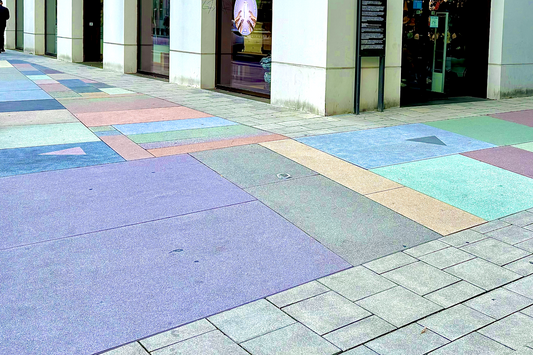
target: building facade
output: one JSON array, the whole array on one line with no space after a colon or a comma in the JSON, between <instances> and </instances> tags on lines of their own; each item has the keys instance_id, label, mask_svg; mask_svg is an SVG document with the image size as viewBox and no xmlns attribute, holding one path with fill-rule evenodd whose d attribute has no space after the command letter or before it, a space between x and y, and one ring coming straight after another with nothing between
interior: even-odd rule
<instances>
[{"instance_id":1,"label":"building facade","mask_svg":"<svg viewBox=\"0 0 533 355\"><path fill-rule=\"evenodd\" d=\"M144 73L166 77L173 83L207 89L219 88L270 98L272 104L324 115L340 114L353 112L354 104L357 0L7 0L3 1L13 14L6 30L6 48L23 50L27 53L56 56L60 60L76 62L103 62L103 68L126 73ZM498 99L533 94L533 22L528 19L533 10L533 0L364 0L364 6L386 2L385 106L390 107L458 97ZM361 110L375 110L378 99L378 58L364 57L362 61Z\"/></svg>"}]
</instances>

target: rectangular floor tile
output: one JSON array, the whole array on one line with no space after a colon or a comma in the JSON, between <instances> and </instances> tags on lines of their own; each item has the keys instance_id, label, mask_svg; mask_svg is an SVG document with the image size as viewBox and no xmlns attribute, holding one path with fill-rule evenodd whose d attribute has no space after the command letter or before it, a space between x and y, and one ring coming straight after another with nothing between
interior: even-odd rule
<instances>
[{"instance_id":1,"label":"rectangular floor tile","mask_svg":"<svg viewBox=\"0 0 533 355\"><path fill-rule=\"evenodd\" d=\"M509 112L505 113L491 114L492 117L520 124L531 127L533 127L533 110L524 110L522 111Z\"/></svg>"},{"instance_id":2,"label":"rectangular floor tile","mask_svg":"<svg viewBox=\"0 0 533 355\"><path fill-rule=\"evenodd\" d=\"M48 100L36 100L18 101L0 102L0 112L10 112L29 111L52 110L61 110L66 108L57 101L53 99Z\"/></svg>"},{"instance_id":3,"label":"rectangular floor tile","mask_svg":"<svg viewBox=\"0 0 533 355\"><path fill-rule=\"evenodd\" d=\"M292 180L288 180L282 183L251 188L246 190L263 202L354 265L358 265L421 243L439 238L438 234L334 182L321 176L316 176Z\"/></svg>"},{"instance_id":4,"label":"rectangular floor tile","mask_svg":"<svg viewBox=\"0 0 533 355\"><path fill-rule=\"evenodd\" d=\"M41 90L25 90L23 91L18 91L0 92L0 102L9 101L16 101L37 100L48 100L53 98L45 92Z\"/></svg>"},{"instance_id":5,"label":"rectangular floor tile","mask_svg":"<svg viewBox=\"0 0 533 355\"><path fill-rule=\"evenodd\" d=\"M528 151L509 146L504 147L500 147L465 153L463 155L491 165L529 177L533 179L533 164L530 163L533 161L533 152Z\"/></svg>"},{"instance_id":6,"label":"rectangular floor tile","mask_svg":"<svg viewBox=\"0 0 533 355\"><path fill-rule=\"evenodd\" d=\"M533 213L528 211L524 211L504 218L501 220L506 223L512 224L519 227L523 227L528 225L533 224Z\"/></svg>"},{"instance_id":7,"label":"rectangular floor tile","mask_svg":"<svg viewBox=\"0 0 533 355\"><path fill-rule=\"evenodd\" d=\"M515 145L514 146L514 147L528 151L533 152L533 142L528 142L530 143L526 143Z\"/></svg>"},{"instance_id":8,"label":"rectangular floor tile","mask_svg":"<svg viewBox=\"0 0 533 355\"><path fill-rule=\"evenodd\" d=\"M128 137L121 135L110 135L100 136L99 134L100 139L108 145L125 159L128 160L136 160L140 159L153 158L153 155L148 152L131 141Z\"/></svg>"},{"instance_id":9,"label":"rectangular floor tile","mask_svg":"<svg viewBox=\"0 0 533 355\"><path fill-rule=\"evenodd\" d=\"M513 350L493 340L478 333L473 333L446 345L431 353L431 355L466 355L470 354L489 355L512 355L516 353Z\"/></svg>"},{"instance_id":10,"label":"rectangular floor tile","mask_svg":"<svg viewBox=\"0 0 533 355\"><path fill-rule=\"evenodd\" d=\"M0 113L0 127L14 126L31 125L53 124L60 123L69 123L80 122L75 117L66 110L54 110L23 112L6 112Z\"/></svg>"},{"instance_id":11,"label":"rectangular floor tile","mask_svg":"<svg viewBox=\"0 0 533 355\"><path fill-rule=\"evenodd\" d=\"M367 196L371 199L433 230L442 235L448 235L484 223L485 220L463 211L457 208L418 192L409 188L401 188L368 195Z\"/></svg>"},{"instance_id":12,"label":"rectangular floor tile","mask_svg":"<svg viewBox=\"0 0 533 355\"><path fill-rule=\"evenodd\" d=\"M402 252L398 252L388 256L377 259L366 264L364 264L365 267L379 274L392 270L405 265L413 263L418 261L418 260Z\"/></svg>"},{"instance_id":13,"label":"rectangular floor tile","mask_svg":"<svg viewBox=\"0 0 533 355\"><path fill-rule=\"evenodd\" d=\"M521 276L506 269L497 266L489 262L479 259L474 259L448 268L444 270L449 273L465 280L476 286L480 287L486 290L491 290L506 284L521 277Z\"/></svg>"},{"instance_id":14,"label":"rectangular floor tile","mask_svg":"<svg viewBox=\"0 0 533 355\"><path fill-rule=\"evenodd\" d=\"M477 117L472 117L427 123L427 125L463 135L482 141L502 146L524 143L533 141L533 128L507 121L486 116L481 116Z\"/></svg>"},{"instance_id":15,"label":"rectangular floor tile","mask_svg":"<svg viewBox=\"0 0 533 355\"><path fill-rule=\"evenodd\" d=\"M510 316L490 325L478 332L496 341L513 349L517 350L521 347L529 343L533 342L533 332L531 331L533 328L533 318L527 316L520 313L515 313Z\"/></svg>"},{"instance_id":16,"label":"rectangular floor tile","mask_svg":"<svg viewBox=\"0 0 533 355\"><path fill-rule=\"evenodd\" d=\"M427 299L445 308L448 308L452 306L463 302L475 296L486 291L469 283L462 280L461 282L453 284L449 286L424 296Z\"/></svg>"},{"instance_id":17,"label":"rectangular floor tile","mask_svg":"<svg viewBox=\"0 0 533 355\"><path fill-rule=\"evenodd\" d=\"M400 329L375 340L365 345L379 354L394 355L423 355L450 342L448 340L433 332L428 330L422 334L423 329L420 325L414 324Z\"/></svg>"},{"instance_id":18,"label":"rectangular floor tile","mask_svg":"<svg viewBox=\"0 0 533 355\"><path fill-rule=\"evenodd\" d=\"M420 295L424 295L450 285L461 280L422 262L410 264L383 274L384 277Z\"/></svg>"},{"instance_id":19,"label":"rectangular floor tile","mask_svg":"<svg viewBox=\"0 0 533 355\"><path fill-rule=\"evenodd\" d=\"M218 117L204 117L206 118L183 119L171 121L166 121L130 124L124 125L114 125L115 128L126 135L132 135L165 132L185 130L196 129L236 125L238 124Z\"/></svg>"},{"instance_id":20,"label":"rectangular floor tile","mask_svg":"<svg viewBox=\"0 0 533 355\"><path fill-rule=\"evenodd\" d=\"M325 335L324 337L332 343L343 350L349 349L367 342L393 330L397 328L375 316L371 316L362 320Z\"/></svg>"},{"instance_id":21,"label":"rectangular floor tile","mask_svg":"<svg viewBox=\"0 0 533 355\"><path fill-rule=\"evenodd\" d=\"M372 170L385 177L395 181L486 220L491 220L499 218L530 208L533 204L533 180L523 176L459 155L439 158Z\"/></svg>"},{"instance_id":22,"label":"rectangular floor tile","mask_svg":"<svg viewBox=\"0 0 533 355\"><path fill-rule=\"evenodd\" d=\"M282 292L271 296L266 298L273 304L280 308L321 294L330 291L330 290L319 282L313 281Z\"/></svg>"},{"instance_id":23,"label":"rectangular floor tile","mask_svg":"<svg viewBox=\"0 0 533 355\"><path fill-rule=\"evenodd\" d=\"M117 111L103 112L79 113L76 115L83 123L90 127L93 126L109 125L128 124L148 122L158 122L162 121L195 118L210 117L210 115L184 107L169 107L167 108L144 109L136 110Z\"/></svg>"},{"instance_id":24,"label":"rectangular floor tile","mask_svg":"<svg viewBox=\"0 0 533 355\"><path fill-rule=\"evenodd\" d=\"M503 267L523 276L527 276L533 274L533 256L530 256L516 261L512 263L506 265Z\"/></svg>"},{"instance_id":25,"label":"rectangular floor tile","mask_svg":"<svg viewBox=\"0 0 533 355\"><path fill-rule=\"evenodd\" d=\"M205 319L200 320L192 323L146 338L139 341L146 350L153 351L196 336L204 334L217 329Z\"/></svg>"},{"instance_id":26,"label":"rectangular floor tile","mask_svg":"<svg viewBox=\"0 0 533 355\"><path fill-rule=\"evenodd\" d=\"M530 253L495 239L491 238L487 238L483 240L464 247L463 246L462 250L491 262L500 266L528 256Z\"/></svg>"},{"instance_id":27,"label":"rectangular floor tile","mask_svg":"<svg viewBox=\"0 0 533 355\"><path fill-rule=\"evenodd\" d=\"M509 291L504 288L500 288L475 298L469 301L465 302L465 305L469 307L485 314L495 319L500 319L519 311L533 304L533 300L530 299L513 292Z\"/></svg>"},{"instance_id":28,"label":"rectangular floor tile","mask_svg":"<svg viewBox=\"0 0 533 355\"><path fill-rule=\"evenodd\" d=\"M82 113L97 112L119 111L130 110L147 109L171 107L177 107L178 105L165 100L158 99L143 95L132 95L132 96L85 99L60 99L60 101L68 110L74 114Z\"/></svg>"},{"instance_id":29,"label":"rectangular floor tile","mask_svg":"<svg viewBox=\"0 0 533 355\"><path fill-rule=\"evenodd\" d=\"M443 269L475 258L475 256L453 247L449 247L420 257L419 256L420 260L435 267L439 269Z\"/></svg>"},{"instance_id":30,"label":"rectangular floor tile","mask_svg":"<svg viewBox=\"0 0 533 355\"><path fill-rule=\"evenodd\" d=\"M4 337L0 346L0 353L48 355L71 354L92 354L216 314L343 269L348 264L257 201L139 224L3 251L0 266L4 276L0 317ZM70 197L63 197L76 214L83 213L82 206L73 205ZM132 208L130 203L127 208L113 208L113 219ZM193 182L173 179L172 185L185 183L190 190ZM100 210L109 205L110 193L106 193L105 202L98 205ZM136 197L143 202L144 211L148 210L143 196ZM174 210L181 203L175 200L170 206ZM149 183L144 179L141 185L145 190ZM208 354L200 350L192 354ZM111 191L121 187L112 186ZM22 304L25 312L19 311ZM153 190L148 199L154 197ZM253 269L252 273L242 271Z\"/></svg>"},{"instance_id":31,"label":"rectangular floor tile","mask_svg":"<svg viewBox=\"0 0 533 355\"><path fill-rule=\"evenodd\" d=\"M233 342L221 332L217 330L201 335L159 350L152 353L154 355L164 355L187 354L219 355L221 354L234 355L247 355L246 351Z\"/></svg>"},{"instance_id":32,"label":"rectangular floor tile","mask_svg":"<svg viewBox=\"0 0 533 355\"><path fill-rule=\"evenodd\" d=\"M291 140L282 140L282 141L262 143L262 145L323 175L348 188L364 195L368 194L403 187L401 185L335 157L295 141Z\"/></svg>"},{"instance_id":33,"label":"rectangular floor tile","mask_svg":"<svg viewBox=\"0 0 533 355\"><path fill-rule=\"evenodd\" d=\"M40 90L40 87L31 81L27 80L18 80L16 81L9 81L9 84L5 85L0 85L0 93L3 93L17 91L23 91ZM0 73L0 78L2 75L2 73Z\"/></svg>"}]
</instances>

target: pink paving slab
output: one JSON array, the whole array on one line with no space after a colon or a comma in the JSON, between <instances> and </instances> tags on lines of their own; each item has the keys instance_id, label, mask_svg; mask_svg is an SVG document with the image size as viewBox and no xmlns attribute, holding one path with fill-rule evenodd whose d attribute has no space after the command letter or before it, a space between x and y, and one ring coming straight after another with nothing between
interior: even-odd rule
<instances>
[{"instance_id":1,"label":"pink paving slab","mask_svg":"<svg viewBox=\"0 0 533 355\"><path fill-rule=\"evenodd\" d=\"M89 126L103 126L121 124L128 124L139 123L156 122L174 120L197 118L211 117L213 116L195 110L184 107L169 107L165 108L146 109L134 110L102 112L80 113L76 114L76 117L86 125Z\"/></svg>"},{"instance_id":2,"label":"pink paving slab","mask_svg":"<svg viewBox=\"0 0 533 355\"><path fill-rule=\"evenodd\" d=\"M70 89L63 85L58 83L53 83L51 84L41 84L39 85L41 89L48 93L53 92L61 92L70 91Z\"/></svg>"},{"instance_id":3,"label":"pink paving slab","mask_svg":"<svg viewBox=\"0 0 533 355\"><path fill-rule=\"evenodd\" d=\"M89 79L81 79L82 82L87 83L97 83L99 82Z\"/></svg>"},{"instance_id":4,"label":"pink paving slab","mask_svg":"<svg viewBox=\"0 0 533 355\"><path fill-rule=\"evenodd\" d=\"M258 136L242 138L221 140L217 141L169 147L147 150L152 154L157 157L182 154L203 151L215 149L226 148L251 144L256 144L265 142L288 139L284 136L275 134Z\"/></svg>"},{"instance_id":5,"label":"pink paving slab","mask_svg":"<svg viewBox=\"0 0 533 355\"><path fill-rule=\"evenodd\" d=\"M528 126L533 128L533 110L523 110L525 111L520 111L504 113L489 115L492 117L497 118L516 123Z\"/></svg>"},{"instance_id":6,"label":"pink paving slab","mask_svg":"<svg viewBox=\"0 0 533 355\"><path fill-rule=\"evenodd\" d=\"M30 64L13 64L13 68L14 67L18 69L34 69L34 67Z\"/></svg>"},{"instance_id":7,"label":"pink paving slab","mask_svg":"<svg viewBox=\"0 0 533 355\"><path fill-rule=\"evenodd\" d=\"M149 158L153 158L154 156L133 142L125 136L121 135L117 135L113 136L103 136L99 138L103 141L125 159L128 160L136 160Z\"/></svg>"},{"instance_id":8,"label":"pink paving slab","mask_svg":"<svg viewBox=\"0 0 533 355\"><path fill-rule=\"evenodd\" d=\"M56 81L51 79L45 79L41 80L34 80L34 81L37 85L54 84L60 84Z\"/></svg>"},{"instance_id":9,"label":"pink paving slab","mask_svg":"<svg viewBox=\"0 0 533 355\"><path fill-rule=\"evenodd\" d=\"M132 95L128 96L87 99L89 98L77 99L59 99L60 103L64 105L71 113L76 114L83 113L133 110L157 108L174 107L178 107L180 106L165 100L150 97L143 95Z\"/></svg>"}]
</instances>

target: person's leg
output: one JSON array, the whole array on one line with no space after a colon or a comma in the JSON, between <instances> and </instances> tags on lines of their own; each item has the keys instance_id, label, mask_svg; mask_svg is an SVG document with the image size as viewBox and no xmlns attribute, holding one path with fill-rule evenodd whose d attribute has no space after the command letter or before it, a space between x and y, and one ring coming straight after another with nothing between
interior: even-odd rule
<instances>
[{"instance_id":1,"label":"person's leg","mask_svg":"<svg viewBox=\"0 0 533 355\"><path fill-rule=\"evenodd\" d=\"M5 40L4 39L5 27L0 27L0 50L4 51L3 50L5 49L4 44Z\"/></svg>"}]
</instances>

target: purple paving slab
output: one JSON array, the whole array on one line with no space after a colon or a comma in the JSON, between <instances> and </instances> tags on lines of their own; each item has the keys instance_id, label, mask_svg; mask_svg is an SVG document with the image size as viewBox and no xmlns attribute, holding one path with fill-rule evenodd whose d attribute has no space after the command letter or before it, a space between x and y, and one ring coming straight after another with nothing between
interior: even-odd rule
<instances>
[{"instance_id":1,"label":"purple paving slab","mask_svg":"<svg viewBox=\"0 0 533 355\"><path fill-rule=\"evenodd\" d=\"M480 150L461 154L463 155L491 165L519 174L532 178L533 178L533 152L509 146L501 147Z\"/></svg>"},{"instance_id":2,"label":"purple paving slab","mask_svg":"<svg viewBox=\"0 0 533 355\"><path fill-rule=\"evenodd\" d=\"M350 267L347 263L258 201L132 226L3 251L0 255L0 267L2 271L0 319L2 339L0 353L21 355L92 354L167 330L276 293Z\"/></svg>"},{"instance_id":3,"label":"purple paving slab","mask_svg":"<svg viewBox=\"0 0 533 355\"><path fill-rule=\"evenodd\" d=\"M523 110L525 111L520 111L504 113L496 114L492 114L489 116L496 118L528 126L533 128L533 110Z\"/></svg>"},{"instance_id":4,"label":"purple paving slab","mask_svg":"<svg viewBox=\"0 0 533 355\"><path fill-rule=\"evenodd\" d=\"M0 221L0 250L33 243L160 219L251 201L255 199L190 156L177 156L56 171L0 178L0 210L2 214Z\"/></svg>"}]
</instances>

